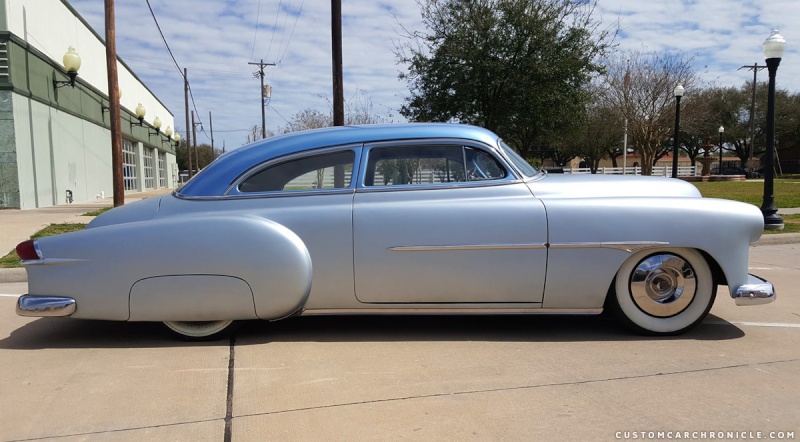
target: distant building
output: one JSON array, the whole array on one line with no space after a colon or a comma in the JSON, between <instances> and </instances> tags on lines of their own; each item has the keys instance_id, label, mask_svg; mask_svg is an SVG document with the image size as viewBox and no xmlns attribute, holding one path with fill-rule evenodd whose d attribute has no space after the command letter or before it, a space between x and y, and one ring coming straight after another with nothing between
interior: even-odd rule
<instances>
[{"instance_id":1,"label":"distant building","mask_svg":"<svg viewBox=\"0 0 800 442\"><path fill-rule=\"evenodd\" d=\"M33 208L64 204L71 197L75 203L113 194L105 42L65 0L0 0L0 208ZM175 126L172 114L122 60L118 60L118 73L121 96L121 127L123 139L124 179L126 192L174 187L178 179L174 143L164 132ZM53 83L68 80L61 59L70 47L74 47L82 61L74 87ZM147 111L141 127L134 112L140 102ZM153 125L156 117L162 122L161 130L158 134Z\"/></svg>"}]
</instances>

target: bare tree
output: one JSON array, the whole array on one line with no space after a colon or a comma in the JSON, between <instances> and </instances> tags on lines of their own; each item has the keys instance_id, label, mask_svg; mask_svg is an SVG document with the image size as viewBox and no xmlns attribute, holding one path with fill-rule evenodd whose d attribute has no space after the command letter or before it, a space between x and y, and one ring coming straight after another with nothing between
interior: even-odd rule
<instances>
[{"instance_id":1,"label":"bare tree","mask_svg":"<svg viewBox=\"0 0 800 442\"><path fill-rule=\"evenodd\" d=\"M680 83L687 89L687 96L691 95L691 88L696 81L696 74L691 65L691 59L681 54L666 52L634 52L623 53L607 62L604 82L608 92L609 101L622 117L628 119L629 139L634 150L642 157L642 174L650 175L654 164L665 152L665 142L671 135L674 130L675 107L676 101L672 90Z\"/></svg>"}]
</instances>

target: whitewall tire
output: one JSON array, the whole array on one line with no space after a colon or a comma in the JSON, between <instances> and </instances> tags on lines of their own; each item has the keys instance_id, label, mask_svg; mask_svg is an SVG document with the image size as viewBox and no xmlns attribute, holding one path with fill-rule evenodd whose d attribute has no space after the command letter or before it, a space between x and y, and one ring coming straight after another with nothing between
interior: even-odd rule
<instances>
[{"instance_id":1,"label":"whitewall tire","mask_svg":"<svg viewBox=\"0 0 800 442\"><path fill-rule=\"evenodd\" d=\"M227 336L234 331L238 323L232 320L220 320L216 321L164 321L164 325L185 340L209 340L220 339Z\"/></svg>"},{"instance_id":2,"label":"whitewall tire","mask_svg":"<svg viewBox=\"0 0 800 442\"><path fill-rule=\"evenodd\" d=\"M716 285L708 264L702 255L694 249L647 249L635 253L618 269L610 302L624 323L640 333L656 335L673 335L682 333L692 328L704 319L713 304L716 294Z\"/></svg>"}]
</instances>

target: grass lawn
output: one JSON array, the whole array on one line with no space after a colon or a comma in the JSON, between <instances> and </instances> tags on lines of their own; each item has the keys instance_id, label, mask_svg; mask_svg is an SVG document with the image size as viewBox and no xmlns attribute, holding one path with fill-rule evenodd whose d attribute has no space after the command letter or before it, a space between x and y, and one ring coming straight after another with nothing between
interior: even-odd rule
<instances>
[{"instance_id":1,"label":"grass lawn","mask_svg":"<svg viewBox=\"0 0 800 442\"><path fill-rule=\"evenodd\" d=\"M741 181L737 182L712 182L694 183L704 197L728 199L740 201L760 206L762 202L764 185L762 181ZM775 203L778 208L795 208L800 207L800 179L776 179L774 182L774 193Z\"/></svg>"},{"instance_id":2,"label":"grass lawn","mask_svg":"<svg viewBox=\"0 0 800 442\"><path fill-rule=\"evenodd\" d=\"M115 207L106 207L104 208L84 213L83 216L97 216Z\"/></svg>"},{"instance_id":3,"label":"grass lawn","mask_svg":"<svg viewBox=\"0 0 800 442\"><path fill-rule=\"evenodd\" d=\"M764 230L765 234L793 233L800 233L800 214L794 214L792 215L781 215L781 217L784 221L784 230Z\"/></svg>"},{"instance_id":4,"label":"grass lawn","mask_svg":"<svg viewBox=\"0 0 800 442\"><path fill-rule=\"evenodd\" d=\"M69 223L65 224L52 224L31 235L31 239L71 232L82 230L85 228L86 224L74 223ZM19 258L15 250L12 251L0 258L0 268L8 268L21 267Z\"/></svg>"}]
</instances>

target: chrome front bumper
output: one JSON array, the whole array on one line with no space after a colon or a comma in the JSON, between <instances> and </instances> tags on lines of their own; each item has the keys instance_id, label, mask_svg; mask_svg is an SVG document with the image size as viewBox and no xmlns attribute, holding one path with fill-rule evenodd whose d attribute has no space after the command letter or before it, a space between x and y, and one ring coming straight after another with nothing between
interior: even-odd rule
<instances>
[{"instance_id":1,"label":"chrome front bumper","mask_svg":"<svg viewBox=\"0 0 800 442\"><path fill-rule=\"evenodd\" d=\"M776 296L773 284L766 280L757 276L750 274L747 283L739 287L731 296L735 299L736 305L742 306L766 304L774 301Z\"/></svg>"},{"instance_id":2,"label":"chrome front bumper","mask_svg":"<svg viewBox=\"0 0 800 442\"><path fill-rule=\"evenodd\" d=\"M18 298L16 313L21 316L36 317L47 317L68 316L75 312L76 308L76 301L72 298L67 297L23 295Z\"/></svg>"}]
</instances>

